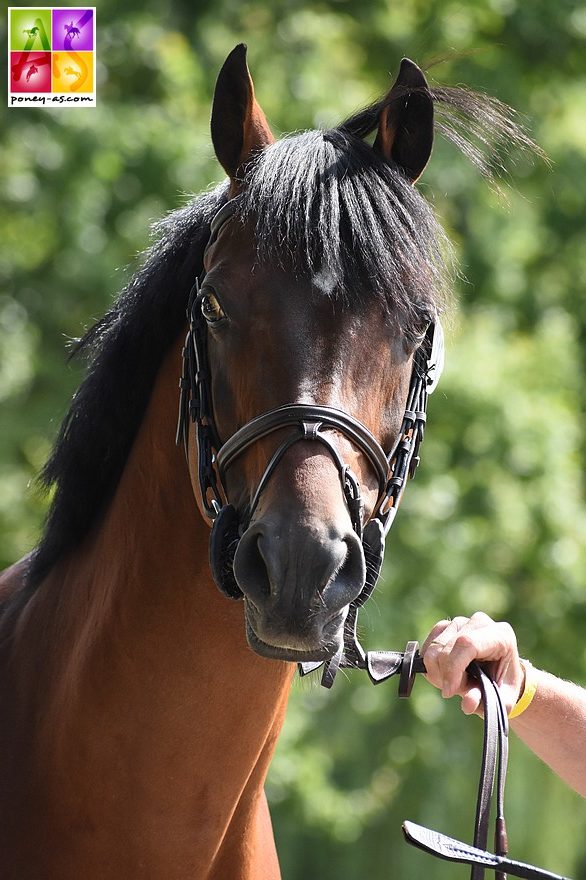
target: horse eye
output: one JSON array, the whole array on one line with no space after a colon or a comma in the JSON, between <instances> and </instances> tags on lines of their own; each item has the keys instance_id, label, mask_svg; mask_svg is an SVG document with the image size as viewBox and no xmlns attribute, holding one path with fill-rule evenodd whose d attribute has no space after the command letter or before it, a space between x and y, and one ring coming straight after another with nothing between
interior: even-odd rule
<instances>
[{"instance_id":1,"label":"horse eye","mask_svg":"<svg viewBox=\"0 0 586 880\"><path fill-rule=\"evenodd\" d=\"M201 306L202 314L208 323L215 323L225 318L225 314L219 302L213 293L207 293L202 297Z\"/></svg>"}]
</instances>

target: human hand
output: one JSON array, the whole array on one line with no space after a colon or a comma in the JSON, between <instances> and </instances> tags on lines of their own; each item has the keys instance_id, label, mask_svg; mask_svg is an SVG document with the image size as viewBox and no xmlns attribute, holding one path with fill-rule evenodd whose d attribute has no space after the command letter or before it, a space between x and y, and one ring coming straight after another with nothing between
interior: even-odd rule
<instances>
[{"instance_id":1,"label":"human hand","mask_svg":"<svg viewBox=\"0 0 586 880\"><path fill-rule=\"evenodd\" d=\"M420 651L426 666L426 678L441 691L444 698L460 695L462 699L461 708L465 714L480 714L482 698L479 686L466 672L467 666L474 660L481 661L499 687L508 713L512 710L523 688L525 673L518 654L516 636L510 624L503 622L496 622L483 612L477 612L470 617L457 617L452 620L442 620L435 625L426 639Z\"/></svg>"}]
</instances>

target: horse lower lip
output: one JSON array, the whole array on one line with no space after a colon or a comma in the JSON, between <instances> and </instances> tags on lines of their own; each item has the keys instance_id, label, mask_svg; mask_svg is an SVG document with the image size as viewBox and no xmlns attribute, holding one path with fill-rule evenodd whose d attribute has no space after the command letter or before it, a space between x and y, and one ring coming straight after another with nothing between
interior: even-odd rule
<instances>
[{"instance_id":1,"label":"horse lower lip","mask_svg":"<svg viewBox=\"0 0 586 880\"><path fill-rule=\"evenodd\" d=\"M272 645L259 637L250 621L248 611L246 617L246 629L247 639L252 650L264 657L292 662L324 661L329 659L337 652L339 645L338 641L330 642L322 646L306 650L289 647Z\"/></svg>"}]
</instances>

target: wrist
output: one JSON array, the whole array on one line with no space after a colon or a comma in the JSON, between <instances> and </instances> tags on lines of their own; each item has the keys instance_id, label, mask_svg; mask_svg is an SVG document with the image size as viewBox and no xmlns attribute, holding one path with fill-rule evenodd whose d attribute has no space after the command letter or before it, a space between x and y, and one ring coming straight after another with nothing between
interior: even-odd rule
<instances>
[{"instance_id":1,"label":"wrist","mask_svg":"<svg viewBox=\"0 0 586 880\"><path fill-rule=\"evenodd\" d=\"M530 661L520 658L520 662L524 673L523 680L516 703L508 714L509 719L513 719L518 717L529 708L537 690L537 673Z\"/></svg>"},{"instance_id":2,"label":"wrist","mask_svg":"<svg viewBox=\"0 0 586 880\"><path fill-rule=\"evenodd\" d=\"M517 660L517 667L515 679L515 706L523 695L525 688L527 672L525 663L520 656ZM514 705L511 710L514 708Z\"/></svg>"}]
</instances>

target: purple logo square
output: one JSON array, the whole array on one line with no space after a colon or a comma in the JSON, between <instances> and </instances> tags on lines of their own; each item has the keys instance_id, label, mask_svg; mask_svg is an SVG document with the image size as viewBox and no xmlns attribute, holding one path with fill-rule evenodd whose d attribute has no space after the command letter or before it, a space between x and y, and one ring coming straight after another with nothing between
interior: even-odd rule
<instances>
[{"instance_id":1,"label":"purple logo square","mask_svg":"<svg viewBox=\"0 0 586 880\"><path fill-rule=\"evenodd\" d=\"M92 51L94 47L94 10L90 8L62 8L53 10L52 19L52 49L66 51Z\"/></svg>"}]
</instances>

